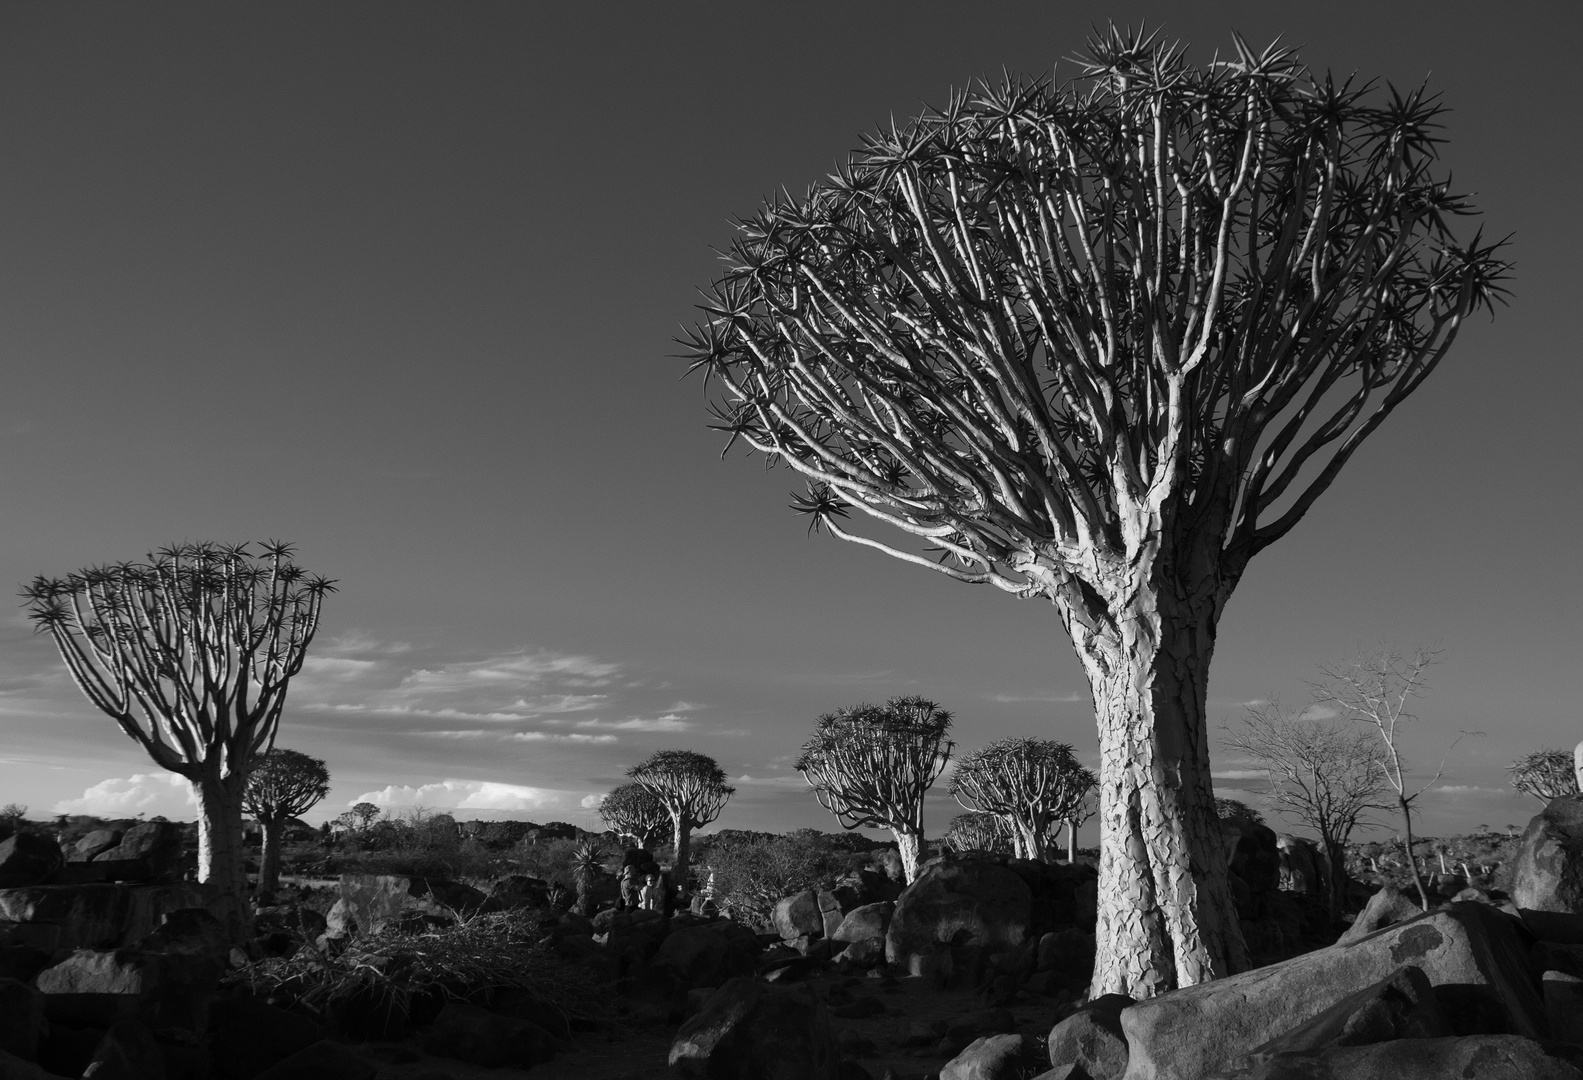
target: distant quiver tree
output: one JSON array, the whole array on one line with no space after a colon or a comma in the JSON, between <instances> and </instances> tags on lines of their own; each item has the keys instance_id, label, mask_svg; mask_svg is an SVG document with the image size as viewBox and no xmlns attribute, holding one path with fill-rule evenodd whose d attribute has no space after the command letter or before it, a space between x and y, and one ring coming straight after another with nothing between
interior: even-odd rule
<instances>
[{"instance_id":1,"label":"distant quiver tree","mask_svg":"<svg viewBox=\"0 0 1583 1080\"><path fill-rule=\"evenodd\" d=\"M1555 799L1580 794L1573 752L1557 748L1542 748L1512 762L1508 768L1512 786L1518 791L1532 796L1548 804Z\"/></svg>"},{"instance_id":2,"label":"distant quiver tree","mask_svg":"<svg viewBox=\"0 0 1583 1080\"><path fill-rule=\"evenodd\" d=\"M255 818L262 827L263 839L260 863L258 893L273 894L278 891L281 843L286 824L294 818L298 818L328 795L330 784L330 776L324 761L297 751L276 747L254 761L244 791L244 811Z\"/></svg>"},{"instance_id":3,"label":"distant quiver tree","mask_svg":"<svg viewBox=\"0 0 1583 1080\"><path fill-rule=\"evenodd\" d=\"M1014 78L954 95L944 108L864 137L863 149L804 197L778 196L742 223L685 348L709 389L717 428L807 479L793 506L830 534L957 580L1053 603L1088 677L1099 727L1102 848L1094 992L1144 997L1239 970L1249 963L1225 873L1213 810L1205 700L1217 624L1250 560L1295 527L1371 433L1434 372L1468 316L1498 301L1508 267L1495 242L1455 240L1450 219L1473 211L1436 166L1442 107L1433 96L1307 72L1291 49L1236 47L1207 68L1188 64L1183 47L1112 27L1091 41L1072 81ZM850 523L853 512L903 535L880 536Z\"/></svg>"},{"instance_id":4,"label":"distant quiver tree","mask_svg":"<svg viewBox=\"0 0 1583 1080\"><path fill-rule=\"evenodd\" d=\"M1005 820L995 814L980 812L969 812L952 817L942 841L951 849L958 852L975 851L1010 854L1014 852L1014 837Z\"/></svg>"},{"instance_id":5,"label":"distant quiver tree","mask_svg":"<svg viewBox=\"0 0 1583 1080\"><path fill-rule=\"evenodd\" d=\"M685 889L689 862L689 844L692 831L714 821L736 789L726 784L726 775L716 761L707 755L687 750L666 750L657 752L628 770L628 777L652 794L665 808L671 819L675 851L673 875L676 885Z\"/></svg>"},{"instance_id":6,"label":"distant quiver tree","mask_svg":"<svg viewBox=\"0 0 1583 1080\"><path fill-rule=\"evenodd\" d=\"M332 581L309 574L292 562L292 545L270 541L254 556L245 544L195 543L169 547L138 561L87 569L59 578L38 577L23 591L29 617L53 638L73 678L92 703L107 714L162 767L190 780L200 801L198 879L207 885L213 906L234 935L244 932L246 885L242 838L244 790L254 760L272 747L290 679L298 673L319 624L323 599L334 590Z\"/></svg>"},{"instance_id":7,"label":"distant quiver tree","mask_svg":"<svg viewBox=\"0 0 1583 1080\"><path fill-rule=\"evenodd\" d=\"M866 827L889 829L896 840L907 883L915 880L924 834L922 816L925 794L946 767L953 745L947 735L953 715L933 701L917 696L897 696L880 706L865 703L818 716L813 736L804 744L794 767L802 773L818 801L847 829Z\"/></svg>"},{"instance_id":8,"label":"distant quiver tree","mask_svg":"<svg viewBox=\"0 0 1583 1080\"><path fill-rule=\"evenodd\" d=\"M950 794L967 810L993 814L1004 820L1014 840L1017 857L1044 860L1047 854L1050 826L1072 819L1097 782L1096 776L1077 761L1071 746L1057 741L1025 738L1007 738L992 743L961 758L951 779Z\"/></svg>"},{"instance_id":9,"label":"distant quiver tree","mask_svg":"<svg viewBox=\"0 0 1583 1080\"><path fill-rule=\"evenodd\" d=\"M641 784L634 782L618 786L604 796L598 807L598 812L606 825L620 836L632 838L639 847L647 849L657 842L672 825L672 817L665 804L647 788Z\"/></svg>"}]
</instances>

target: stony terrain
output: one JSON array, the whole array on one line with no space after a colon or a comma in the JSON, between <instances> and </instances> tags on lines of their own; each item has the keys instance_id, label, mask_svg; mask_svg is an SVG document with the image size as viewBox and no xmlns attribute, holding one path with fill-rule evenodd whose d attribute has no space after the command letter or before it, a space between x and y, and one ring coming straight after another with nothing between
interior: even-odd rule
<instances>
[{"instance_id":1,"label":"stony terrain","mask_svg":"<svg viewBox=\"0 0 1583 1080\"><path fill-rule=\"evenodd\" d=\"M241 947L225 939L194 886L180 881L183 829L164 821L81 834L64 845L36 831L0 840L0 1078L125 1077L147 1080L439 1079L530 1074L543 1080L776 1076L842 1080L1082 1080L1325 1077L1583 1077L1583 798L1558 801L1475 873L1431 876L1439 905L1426 914L1396 887L1357 882L1347 892L1363 908L1334 923L1323 904L1325 868L1310 846L1251 823L1226 824L1226 853L1244 931L1259 968L1139 1003L1118 995L1087 1002L1097 890L1094 868L976 853L934 857L905 889L883 852L822 885L783 896L758 926L719 914L704 897L672 913L616 910L596 872L575 889L524 873L473 883L414 875L349 873L315 887L305 881L257 911L256 936ZM1380 852L1358 874L1390 873L1389 852Z\"/></svg>"}]
</instances>

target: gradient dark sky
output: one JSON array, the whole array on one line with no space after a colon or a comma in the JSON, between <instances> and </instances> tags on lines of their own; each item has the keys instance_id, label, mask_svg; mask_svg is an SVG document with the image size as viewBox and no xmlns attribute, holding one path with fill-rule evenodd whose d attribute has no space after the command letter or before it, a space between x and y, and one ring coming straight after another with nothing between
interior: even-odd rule
<instances>
[{"instance_id":1,"label":"gradient dark sky","mask_svg":"<svg viewBox=\"0 0 1583 1080\"><path fill-rule=\"evenodd\" d=\"M174 539L290 537L307 566L339 579L310 668L294 687L280 743L327 758L336 779L328 813L361 796L572 820L633 761L664 745L707 751L743 782L720 825L768 828L831 824L788 771L791 756L819 711L897 693L926 693L955 710L964 749L1009 733L1055 735L1094 757L1088 692L1052 608L948 581L806 532L785 506L793 478L720 451L693 383L667 355L737 216L781 185L800 191L858 143L858 133L1000 67L1039 72L1078 50L1092 23L1147 19L1207 56L1237 29L1257 44L1283 33L1311 65L1435 86L1452 106L1446 160L1518 260L1514 306L1469 328L1440 372L1374 436L1297 532L1255 561L1223 621L1210 692L1216 717L1274 692L1298 702L1315 667L1378 641L1439 642L1447 649L1408 749L1429 760L1461 729L1481 729L1448 762L1449 792L1425 798L1428 832L1523 820L1536 809L1505 788L1502 766L1518 752L1579 739L1578 279L1578 6L1565 2L1415 5L1370 3L1063 3L6 5L0 9L0 493L7 514L0 582L136 556ZM33 806L180 813L181 795L67 683L57 657L15 614L0 637L0 798ZM1254 784L1229 758L1218 767L1225 790Z\"/></svg>"}]
</instances>

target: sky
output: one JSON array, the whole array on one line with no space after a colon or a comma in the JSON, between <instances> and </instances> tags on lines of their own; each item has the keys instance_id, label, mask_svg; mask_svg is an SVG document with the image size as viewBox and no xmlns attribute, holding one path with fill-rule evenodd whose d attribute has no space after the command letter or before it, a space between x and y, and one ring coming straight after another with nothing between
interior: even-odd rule
<instances>
[{"instance_id":1,"label":"sky","mask_svg":"<svg viewBox=\"0 0 1583 1080\"><path fill-rule=\"evenodd\" d=\"M1323 3L823 3L779 4L5 4L0 16L0 584L130 558L182 540L294 540L301 564L340 583L286 708L278 743L326 759L335 783L311 821L357 802L592 824L591 803L653 750L686 747L714 756L738 786L718 828L835 827L790 766L819 713L861 701L921 693L952 710L962 751L1011 734L1059 738L1097 762L1091 699L1052 606L954 582L807 531L787 506L794 478L723 448L673 342L716 269L733 217L822 178L872 129L984 74L1049 72L1105 20L1158 25L1205 61L1237 31L1260 45L1280 35L1312 66L1438 89L1450 106L1444 159L1516 260L1512 306L1467 328L1445 365L1365 445L1299 528L1255 560L1226 610L1210 675L1210 711L1217 725L1256 700L1302 703L1318 667L1383 642L1444 648L1405 747L1429 771L1454 739L1442 786L1420 803L1429 835L1525 822L1539 804L1510 790L1503 767L1517 754L1583 739L1579 702L1580 369L1575 330L1579 228L1576 56L1583 15L1574 3L1440 4ZM0 799L50 813L192 816L188 792L84 700L18 609L0 617ZM1217 753L1216 790L1261 805L1248 763ZM942 829L957 808L937 789L926 825Z\"/></svg>"}]
</instances>

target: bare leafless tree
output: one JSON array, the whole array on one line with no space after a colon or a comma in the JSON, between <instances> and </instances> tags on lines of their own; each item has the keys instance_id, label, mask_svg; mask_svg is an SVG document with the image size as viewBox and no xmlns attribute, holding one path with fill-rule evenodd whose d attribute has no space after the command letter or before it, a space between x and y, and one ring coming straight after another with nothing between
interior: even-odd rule
<instances>
[{"instance_id":1,"label":"bare leafless tree","mask_svg":"<svg viewBox=\"0 0 1583 1080\"><path fill-rule=\"evenodd\" d=\"M659 840L672 825L672 816L665 804L646 787L638 783L629 783L617 786L600 801L598 811L605 824L619 835L633 839L641 848L648 848Z\"/></svg>"},{"instance_id":2,"label":"bare leafless tree","mask_svg":"<svg viewBox=\"0 0 1583 1080\"><path fill-rule=\"evenodd\" d=\"M273 894L278 891L282 834L287 823L305 813L329 793L330 777L324 761L297 751L277 747L257 759L250 770L243 796L243 810L254 817L262 827L263 835L258 890L260 894Z\"/></svg>"},{"instance_id":3,"label":"bare leafless tree","mask_svg":"<svg viewBox=\"0 0 1583 1080\"><path fill-rule=\"evenodd\" d=\"M1342 719L1359 723L1372 730L1379 755L1378 770L1392 793L1388 800L1401 814L1404 831L1400 839L1423 908L1427 911L1430 901L1413 848L1412 816L1415 802L1438 783L1444 771L1445 757L1430 779L1414 786L1401 746L1405 725L1418 717L1408 709L1414 699L1425 694L1427 670L1442 659L1441 650L1419 647L1406 654L1386 645L1361 653L1350 663L1321 666L1322 679L1311 685L1317 703L1336 706ZM1460 740L1460 736L1447 750L1447 756Z\"/></svg>"},{"instance_id":4,"label":"bare leafless tree","mask_svg":"<svg viewBox=\"0 0 1583 1080\"><path fill-rule=\"evenodd\" d=\"M1512 785L1516 790L1532 796L1547 804L1555 799L1580 794L1573 752L1557 748L1542 748L1512 762L1508 769Z\"/></svg>"},{"instance_id":5,"label":"bare leafless tree","mask_svg":"<svg viewBox=\"0 0 1583 1080\"><path fill-rule=\"evenodd\" d=\"M1386 809L1386 754L1379 738L1350 721L1318 716L1310 709L1284 711L1277 699L1246 707L1239 721L1226 723L1225 745L1265 773L1271 786L1266 796L1278 811L1317 832L1330 869L1327 904L1332 915L1339 914L1344 897L1346 844L1352 832L1372 810Z\"/></svg>"},{"instance_id":6,"label":"bare leafless tree","mask_svg":"<svg viewBox=\"0 0 1583 1080\"><path fill-rule=\"evenodd\" d=\"M674 879L678 887L686 888L691 833L714 821L736 789L726 784L725 774L713 757L686 750L665 750L657 752L628 770L628 777L647 790L665 807L671 818L675 851L673 869Z\"/></svg>"},{"instance_id":7,"label":"bare leafless tree","mask_svg":"<svg viewBox=\"0 0 1583 1080\"><path fill-rule=\"evenodd\" d=\"M794 507L835 536L958 580L1053 601L1089 678L1100 732L1102 853L1095 992L1149 995L1247 966L1213 812L1205 701L1216 624L1250 560L1295 527L1371 433L1436 370L1467 317L1499 300L1507 265L1481 236L1460 244L1447 230L1451 217L1472 212L1436 165L1442 107L1432 96L1308 73L1290 48L1236 46L1214 64L1196 69L1179 46L1112 27L1091 41L1071 83L1010 78L955 95L946 107L866 137L863 151L804 197L779 196L741 224L687 350L707 380L719 429L807 478ZM880 538L849 523L854 511L905 536Z\"/></svg>"},{"instance_id":8,"label":"bare leafless tree","mask_svg":"<svg viewBox=\"0 0 1583 1080\"><path fill-rule=\"evenodd\" d=\"M318 625L323 598L334 590L331 581L310 575L291 561L292 546L270 541L256 557L242 544L186 544L163 549L146 560L78 571L61 578L37 577L25 591L29 617L53 638L78 687L161 767L189 779L199 796L199 879L209 887L213 905L233 934L243 934L247 920L245 864L242 843L243 792L253 761L272 747L290 679L298 673Z\"/></svg>"},{"instance_id":9,"label":"bare leafless tree","mask_svg":"<svg viewBox=\"0 0 1583 1080\"><path fill-rule=\"evenodd\" d=\"M1016 843L1018 857L1044 860L1051 825L1074 817L1098 779L1078 762L1070 745L1049 740L1013 738L998 740L960 759L951 779L950 794L967 810L994 814L1005 820Z\"/></svg>"},{"instance_id":10,"label":"bare leafless tree","mask_svg":"<svg viewBox=\"0 0 1583 1080\"><path fill-rule=\"evenodd\" d=\"M864 704L821 715L796 764L818 800L846 829L869 827L889 829L895 837L907 882L915 880L924 835L922 817L925 794L946 766L953 744L947 734L953 715L934 702L917 696L898 696L881 706Z\"/></svg>"}]
</instances>

